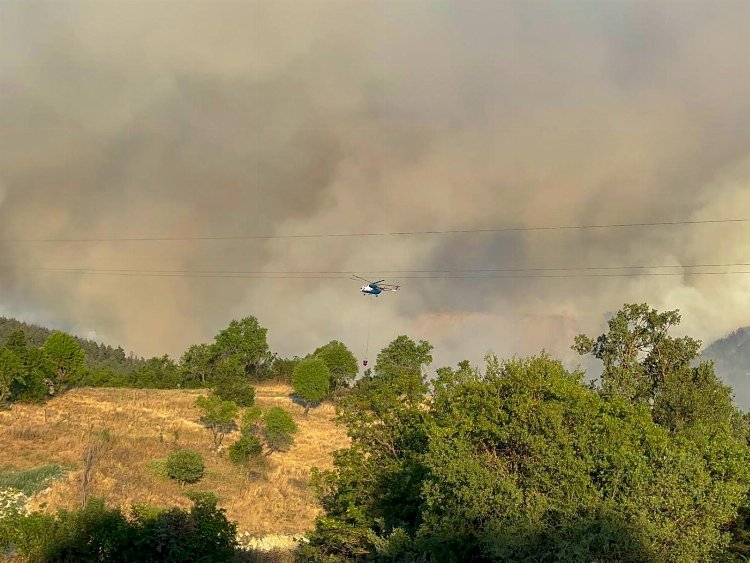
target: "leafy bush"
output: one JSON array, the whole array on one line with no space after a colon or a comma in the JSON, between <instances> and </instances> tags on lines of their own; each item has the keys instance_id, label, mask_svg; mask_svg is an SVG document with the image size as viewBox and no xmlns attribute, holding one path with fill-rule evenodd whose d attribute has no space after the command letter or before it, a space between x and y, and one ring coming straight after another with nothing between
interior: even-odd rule
<instances>
[{"instance_id":1,"label":"leafy bush","mask_svg":"<svg viewBox=\"0 0 750 563\"><path fill-rule=\"evenodd\" d=\"M263 419L263 410L259 407L250 407L244 412L241 423L241 431L243 434L259 434L261 423Z\"/></svg>"},{"instance_id":2,"label":"leafy bush","mask_svg":"<svg viewBox=\"0 0 750 563\"><path fill-rule=\"evenodd\" d=\"M194 403L202 412L201 422L212 432L214 442L214 446L217 451L219 450L224 437L234 427L234 419L238 412L237 404L232 401L224 401L220 397L214 396L205 397L199 396Z\"/></svg>"},{"instance_id":3,"label":"leafy bush","mask_svg":"<svg viewBox=\"0 0 750 563\"><path fill-rule=\"evenodd\" d=\"M272 451L282 451L288 449L293 443L293 434L297 432L298 428L291 415L286 411L279 407L273 407L265 414L265 426L264 433L267 444Z\"/></svg>"},{"instance_id":4,"label":"leafy bush","mask_svg":"<svg viewBox=\"0 0 750 563\"><path fill-rule=\"evenodd\" d=\"M194 503L203 502L215 505L219 504L219 496L212 491L189 491L185 493L186 497L194 502Z\"/></svg>"},{"instance_id":5,"label":"leafy bush","mask_svg":"<svg viewBox=\"0 0 750 563\"><path fill-rule=\"evenodd\" d=\"M203 459L200 453L194 450L188 449L183 449L171 453L167 458L165 467L167 475L171 478L183 483L194 483L198 481L203 477L205 468Z\"/></svg>"},{"instance_id":6,"label":"leafy bush","mask_svg":"<svg viewBox=\"0 0 750 563\"><path fill-rule=\"evenodd\" d=\"M249 407L253 406L255 399L255 389L247 379L236 377L226 377L217 380L214 385L214 394L225 401L231 401L240 407Z\"/></svg>"},{"instance_id":7,"label":"leafy bush","mask_svg":"<svg viewBox=\"0 0 750 563\"><path fill-rule=\"evenodd\" d=\"M252 458L262 455L262 445L258 438L253 435L243 435L239 440L230 446L229 451L229 457L232 462L239 464L243 464Z\"/></svg>"},{"instance_id":8,"label":"leafy bush","mask_svg":"<svg viewBox=\"0 0 750 563\"><path fill-rule=\"evenodd\" d=\"M237 545L235 524L228 521L223 510L217 509L215 499L208 495L197 495L189 512L177 508L165 510L144 506L133 506L132 517L129 521L119 509L107 509L102 500L92 500L85 509L77 511L61 511L54 516L35 513L27 516L16 514L0 521L0 553L12 543L18 554L38 562L90 561L127 562L131 561L210 562L231 561Z\"/></svg>"}]
</instances>

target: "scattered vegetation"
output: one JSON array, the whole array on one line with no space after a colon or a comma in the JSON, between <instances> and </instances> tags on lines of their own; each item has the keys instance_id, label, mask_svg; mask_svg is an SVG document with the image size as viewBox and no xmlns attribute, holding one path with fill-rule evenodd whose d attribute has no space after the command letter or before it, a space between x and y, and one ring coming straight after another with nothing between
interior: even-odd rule
<instances>
[{"instance_id":1,"label":"scattered vegetation","mask_svg":"<svg viewBox=\"0 0 750 563\"><path fill-rule=\"evenodd\" d=\"M82 464L89 440L91 423L95 429L109 427L112 442L102 452L92 471L91 498L106 498L108 504L128 510L134 499L161 507L188 506L184 495L195 488L214 490L219 496L229 518L254 537L276 534L291 535L305 533L312 525L319 508L309 487L310 466L330 467L332 450L347 445L346 434L333 422L334 406L323 404L303 420L301 409L294 408L290 386L262 383L257 385L256 405L241 412L259 411L256 436L268 452L262 432L265 423L262 415L273 406L280 406L292 413L299 427L294 446L281 454L266 456L245 466L238 466L225 455L215 456L209 433L199 422L200 414L194 405L195 398L207 391L185 390L76 389L54 397L46 404L14 404L11 410L0 411L0 467L11 465L26 468L52 463L73 468L67 476L54 482L39 494L27 500L30 510L78 509L81 505ZM195 485L182 485L158 471L171 451L184 448L194 449L203 455L206 469L204 477ZM241 436L236 429L224 439L224 445L229 446ZM236 424L241 425L244 417L238 415ZM175 443L174 435L178 430L180 439Z\"/></svg>"},{"instance_id":2,"label":"scattered vegetation","mask_svg":"<svg viewBox=\"0 0 750 563\"><path fill-rule=\"evenodd\" d=\"M578 336L572 346L581 354L594 356L604 364L600 378L592 383L547 355L505 361L490 354L482 367L464 362L437 370L434 378L427 377L433 346L401 335L379 353L374 368L355 382L356 360L341 342L331 342L302 359L278 359L268 349L265 329L252 317L234 322L211 343L192 347L178 363L164 357L143 361L127 380L144 387L175 386L208 388L213 391L185 391L184 406L165 400L161 412L141 411L152 422L132 421L116 440L123 448L136 426L150 433L151 454L135 465L146 478L178 490L178 486L158 478L163 473L183 483L197 482L211 466L205 485L232 499L227 509L261 489L281 506L296 494L292 518L304 512L308 524L317 510L307 490L307 471L314 465L312 484L322 511L297 556L310 561L386 560L426 561L475 560L739 561L750 553L750 447L750 417L733 407L731 389L717 380L712 363L699 361L700 341L671 334L681 320L678 311L658 312L645 305L627 305L610 320L607 332L596 337ZM94 549L100 558L147 560L166 549L179 562L204 530L213 539L232 534L216 551L236 558L235 530L217 506L218 497L196 492L192 510L133 507L129 513L91 500L82 511L23 515L28 505L8 496L0 537L34 560L87 559ZM47 346L30 345L22 331L10 334L0 352L0 393L7 402L43 401L95 376L76 340L57 336ZM47 414L47 407L15 405L0 415L15 452L51 440L81 441L72 458L80 462L89 420L71 434L69 417ZM330 466L298 452L327 440L334 427L311 437L307 427L334 409L329 403L308 413L308 407L335 394L338 423L349 435ZM288 378L306 404L304 420L278 406L290 403L287 389L269 401L258 381L270 377ZM30 494L47 470L37 467L38 477L0 472L0 490L14 490L27 480ZM283 462L296 456L298 468L281 493L271 485ZM202 456L210 450L197 419L213 433L213 451L219 451L228 435L228 456ZM124 455L111 452L101 458L102 470L122 467ZM180 422L166 425L169 410L182 409ZM131 416L118 407L107 411L110 418ZM178 444L195 451L176 450L164 462L162 457ZM268 476L250 483L246 478L262 470ZM255 497L252 510L263 510L261 497ZM108 491L126 486L119 476ZM128 447L140 452L144 439Z\"/></svg>"}]
</instances>

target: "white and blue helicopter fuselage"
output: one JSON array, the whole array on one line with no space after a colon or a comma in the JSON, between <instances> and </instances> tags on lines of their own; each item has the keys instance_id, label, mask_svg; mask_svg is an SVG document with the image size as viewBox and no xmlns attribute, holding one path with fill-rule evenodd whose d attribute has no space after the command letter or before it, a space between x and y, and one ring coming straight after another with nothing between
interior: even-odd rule
<instances>
[{"instance_id":1,"label":"white and blue helicopter fuselage","mask_svg":"<svg viewBox=\"0 0 750 563\"><path fill-rule=\"evenodd\" d=\"M365 295L373 295L378 296L383 290L375 284L370 284L361 287L361 292Z\"/></svg>"},{"instance_id":2,"label":"white and blue helicopter fuselage","mask_svg":"<svg viewBox=\"0 0 750 563\"><path fill-rule=\"evenodd\" d=\"M386 280L380 280L373 282L354 274L353 278L368 282L359 289L364 296L370 295L378 297L382 293L388 291L398 291L401 287L398 285L381 283Z\"/></svg>"}]
</instances>

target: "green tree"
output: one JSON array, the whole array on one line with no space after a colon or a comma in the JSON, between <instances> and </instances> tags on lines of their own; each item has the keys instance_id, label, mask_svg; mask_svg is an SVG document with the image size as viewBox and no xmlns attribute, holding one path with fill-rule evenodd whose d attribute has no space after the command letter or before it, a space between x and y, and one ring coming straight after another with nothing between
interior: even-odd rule
<instances>
[{"instance_id":1,"label":"green tree","mask_svg":"<svg viewBox=\"0 0 750 563\"><path fill-rule=\"evenodd\" d=\"M183 373L183 377L187 387L205 387L208 380L213 376L219 352L214 344L198 344L190 347L183 355L180 361L180 368Z\"/></svg>"},{"instance_id":2,"label":"green tree","mask_svg":"<svg viewBox=\"0 0 750 563\"><path fill-rule=\"evenodd\" d=\"M214 396L205 397L201 396L196 399L195 404L198 409L202 412L201 422L211 431L215 450L220 451L222 441L226 434L231 431L234 425L234 420L238 412L238 408L235 402L229 401L223 401L221 398Z\"/></svg>"},{"instance_id":3,"label":"green tree","mask_svg":"<svg viewBox=\"0 0 750 563\"><path fill-rule=\"evenodd\" d=\"M357 381L352 392L341 400L338 421L346 426L352 447L334 453L334 470L314 473L314 482L325 513L317 522L317 537L323 552L340 554L344 560L374 550L370 535L384 525L394 530L418 519L422 484L425 472L422 456L428 450L425 369L432 361L432 346L426 341L416 342L404 335L398 337L378 354L373 374Z\"/></svg>"},{"instance_id":4,"label":"green tree","mask_svg":"<svg viewBox=\"0 0 750 563\"><path fill-rule=\"evenodd\" d=\"M10 398L14 385L22 385L25 381L23 363L16 353L6 348L0 348L0 405Z\"/></svg>"},{"instance_id":5,"label":"green tree","mask_svg":"<svg viewBox=\"0 0 750 563\"><path fill-rule=\"evenodd\" d=\"M256 435L260 434L264 415L263 410L259 407L252 407L246 409L242 417L240 430L244 434L249 434Z\"/></svg>"},{"instance_id":6,"label":"green tree","mask_svg":"<svg viewBox=\"0 0 750 563\"><path fill-rule=\"evenodd\" d=\"M732 427L737 412L732 403L731 389L720 382L716 376L712 362L697 362L701 343L687 336L674 338L668 332L681 321L678 310L660 313L644 304L637 305L627 304L609 322L609 330L595 340L583 335L577 336L573 348L581 354L590 354L603 361L604 370L601 376L601 392L608 397L622 397L632 402L650 404L654 420L674 432L685 431L695 427L719 429Z\"/></svg>"},{"instance_id":7,"label":"green tree","mask_svg":"<svg viewBox=\"0 0 750 563\"><path fill-rule=\"evenodd\" d=\"M272 407L265 415L264 420L265 426L263 433L267 445L269 449L269 453L287 450L294 442L293 435L299 430L290 413L279 407Z\"/></svg>"},{"instance_id":8,"label":"green tree","mask_svg":"<svg viewBox=\"0 0 750 563\"><path fill-rule=\"evenodd\" d=\"M432 384L435 394L439 393L450 387L460 384L480 379L479 370L472 367L468 361L464 360L458 364L456 371L449 367L439 368L436 372L437 377L433 380ZM487 360L491 360L491 356L488 356Z\"/></svg>"},{"instance_id":9,"label":"green tree","mask_svg":"<svg viewBox=\"0 0 750 563\"><path fill-rule=\"evenodd\" d=\"M643 402L654 399L667 375L682 370L698 357L701 343L689 337L676 338L669 336L669 330L680 323L681 318L678 311L659 312L645 304L627 304L608 322L609 330L594 340L584 335L577 336L573 348L580 354L590 354L602 361L605 366L601 378L603 392L608 395L621 396L629 400Z\"/></svg>"},{"instance_id":10,"label":"green tree","mask_svg":"<svg viewBox=\"0 0 750 563\"><path fill-rule=\"evenodd\" d=\"M325 363L329 370L331 375L331 391L334 392L338 389L349 386L356 376L358 372L358 362L350 350L341 342L334 340L325 345L320 347L313 352L312 356L322 359Z\"/></svg>"},{"instance_id":11,"label":"green tree","mask_svg":"<svg viewBox=\"0 0 750 563\"><path fill-rule=\"evenodd\" d=\"M233 320L228 327L220 332L215 338L215 346L221 358L226 359L230 357L235 357L243 367L246 374L259 376L262 369L272 359L267 342L267 329L261 326L255 317L247 317L239 321Z\"/></svg>"},{"instance_id":12,"label":"green tree","mask_svg":"<svg viewBox=\"0 0 750 563\"><path fill-rule=\"evenodd\" d=\"M721 443L723 461L705 459L698 444L671 437L668 431L652 423L648 407L628 404L621 398L606 400L584 386L581 373L568 373L559 362L544 357L505 362L499 375L456 385L436 395L429 433L430 448L424 460L428 471L423 490L423 517L417 536L427 552L445 551L471 557L479 555L494 560L611 560L706 561L727 542L722 530L735 511L748 481L747 452L730 441Z\"/></svg>"},{"instance_id":13,"label":"green tree","mask_svg":"<svg viewBox=\"0 0 750 563\"><path fill-rule=\"evenodd\" d=\"M27 348L21 357L24 373L23 383L19 380L13 387L13 391L14 399L20 402L40 403L49 398L54 391L52 384L53 375L49 360L43 349L35 348Z\"/></svg>"},{"instance_id":14,"label":"green tree","mask_svg":"<svg viewBox=\"0 0 750 563\"><path fill-rule=\"evenodd\" d=\"M229 457L232 462L239 464L243 464L256 457L262 455L262 445L259 439L253 435L243 435L240 439L230 446L229 451Z\"/></svg>"},{"instance_id":15,"label":"green tree","mask_svg":"<svg viewBox=\"0 0 750 563\"><path fill-rule=\"evenodd\" d=\"M133 386L140 388L176 389L181 386L182 379L180 371L176 363L169 356L165 355L160 357L154 357L149 359L134 372L133 379Z\"/></svg>"},{"instance_id":16,"label":"green tree","mask_svg":"<svg viewBox=\"0 0 750 563\"><path fill-rule=\"evenodd\" d=\"M12 331L8 337L5 346L8 349L12 351L22 358L27 352L29 348L24 330L21 327Z\"/></svg>"},{"instance_id":17,"label":"green tree","mask_svg":"<svg viewBox=\"0 0 750 563\"><path fill-rule=\"evenodd\" d=\"M415 392L421 396L426 389L424 385L424 370L432 361L432 345L425 341L416 342L404 335L399 336L380 352L376 360L375 375L378 379L396 382L398 387L407 392Z\"/></svg>"},{"instance_id":18,"label":"green tree","mask_svg":"<svg viewBox=\"0 0 750 563\"><path fill-rule=\"evenodd\" d=\"M255 389L244 372L244 368L237 357L230 357L219 362L216 367L212 387L215 394L224 400L230 400L235 402L238 406L247 407L254 405L255 393Z\"/></svg>"},{"instance_id":19,"label":"green tree","mask_svg":"<svg viewBox=\"0 0 750 563\"><path fill-rule=\"evenodd\" d=\"M86 371L85 358L85 353L83 349L73 337L63 332L54 332L46 341L43 348L49 360L55 375L55 383L65 386L70 384L80 379L84 376Z\"/></svg>"},{"instance_id":20,"label":"green tree","mask_svg":"<svg viewBox=\"0 0 750 563\"><path fill-rule=\"evenodd\" d=\"M199 452L191 449L182 449L173 452L168 456L165 465L166 474L171 478L183 483L193 483L197 482L203 477L205 468L203 458Z\"/></svg>"},{"instance_id":21,"label":"green tree","mask_svg":"<svg viewBox=\"0 0 750 563\"><path fill-rule=\"evenodd\" d=\"M292 380L292 384L295 392L305 403L304 416L306 417L311 404L319 403L328 395L331 378L331 374L327 365L323 359L317 357L313 357L301 361L295 366Z\"/></svg>"},{"instance_id":22,"label":"green tree","mask_svg":"<svg viewBox=\"0 0 750 563\"><path fill-rule=\"evenodd\" d=\"M6 345L7 350L16 355L22 366L20 372L23 377L16 377L11 383L9 397L14 401L39 403L50 397L50 385L53 375L51 371L49 361L43 350L28 346L24 330L19 328L15 330L9 335Z\"/></svg>"}]
</instances>

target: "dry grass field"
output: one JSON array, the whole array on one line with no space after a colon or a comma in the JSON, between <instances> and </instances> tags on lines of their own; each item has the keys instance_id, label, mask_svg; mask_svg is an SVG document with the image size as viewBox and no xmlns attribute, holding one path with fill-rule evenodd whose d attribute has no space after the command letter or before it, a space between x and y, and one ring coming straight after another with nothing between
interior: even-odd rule
<instances>
[{"instance_id":1,"label":"dry grass field","mask_svg":"<svg viewBox=\"0 0 750 563\"><path fill-rule=\"evenodd\" d=\"M199 414L193 402L204 391L184 390L76 389L41 406L14 404L10 410L0 412L0 467L26 469L52 463L68 465L73 468L66 476L32 499L30 508L46 510L80 507L84 455L92 436L106 431L108 438L93 469L91 495L105 498L109 504L127 508L134 503L146 503L158 506L191 506L184 493L191 491L214 491L229 518L237 522L239 531L256 536L271 534L289 535L303 533L311 528L318 509L308 485L311 467L328 468L331 464L331 451L347 445L346 433L333 423L334 407L328 403L311 410L307 418L302 417L303 409L290 400L290 388L283 385L259 385L256 389L256 405L261 407L282 406L293 414L299 427L294 446L289 451L272 454L264 477L250 481L227 457L213 453L210 433L198 422ZM199 483L185 487L148 469L150 460L165 458L172 450L191 447L201 452L206 460L206 475ZM238 438L236 431L225 439L225 447Z\"/></svg>"}]
</instances>

